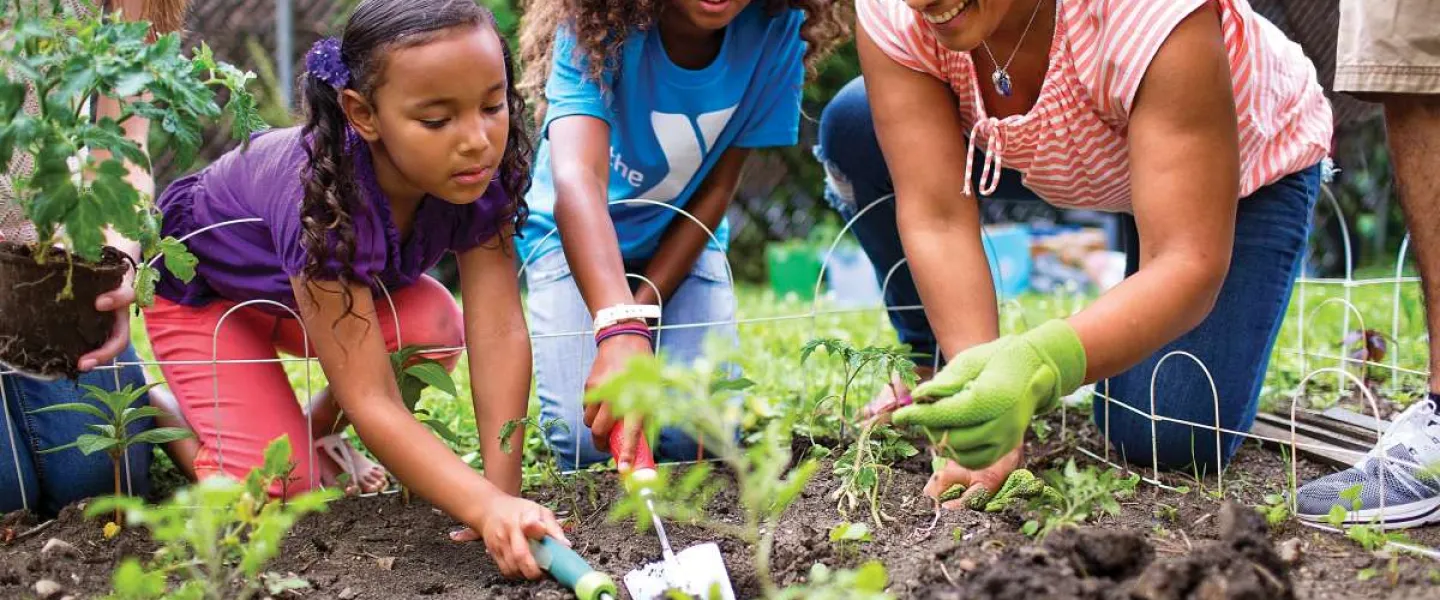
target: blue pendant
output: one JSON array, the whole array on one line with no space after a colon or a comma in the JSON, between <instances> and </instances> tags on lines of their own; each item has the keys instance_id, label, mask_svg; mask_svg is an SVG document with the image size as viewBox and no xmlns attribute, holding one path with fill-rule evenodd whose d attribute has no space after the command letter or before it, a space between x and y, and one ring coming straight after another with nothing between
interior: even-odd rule
<instances>
[{"instance_id":1,"label":"blue pendant","mask_svg":"<svg viewBox=\"0 0 1440 600\"><path fill-rule=\"evenodd\" d=\"M1013 91L1010 76L1002 69L998 69L992 73L992 81L999 94L1004 97L1010 97Z\"/></svg>"}]
</instances>

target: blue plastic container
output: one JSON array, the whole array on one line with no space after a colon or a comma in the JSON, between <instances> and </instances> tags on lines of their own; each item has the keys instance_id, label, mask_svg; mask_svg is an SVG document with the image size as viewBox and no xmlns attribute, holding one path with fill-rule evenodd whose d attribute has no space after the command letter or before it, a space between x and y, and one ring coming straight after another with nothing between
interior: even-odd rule
<instances>
[{"instance_id":1,"label":"blue plastic container","mask_svg":"<svg viewBox=\"0 0 1440 600\"><path fill-rule=\"evenodd\" d=\"M1032 267L1031 254L1031 243L1032 237L1028 227L1021 224L985 226L983 234L983 241L992 277L997 293L1003 299L1013 298L1025 292L1029 287Z\"/></svg>"}]
</instances>

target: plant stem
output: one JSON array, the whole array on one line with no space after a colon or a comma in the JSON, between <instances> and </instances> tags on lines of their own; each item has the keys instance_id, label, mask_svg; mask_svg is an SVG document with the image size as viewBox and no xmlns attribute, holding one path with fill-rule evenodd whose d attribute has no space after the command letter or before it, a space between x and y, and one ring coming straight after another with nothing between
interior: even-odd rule
<instances>
[{"instance_id":1,"label":"plant stem","mask_svg":"<svg viewBox=\"0 0 1440 600\"><path fill-rule=\"evenodd\" d=\"M117 498L122 495L121 482L121 469L120 462L123 457L123 451L120 457L112 456L113 469L115 492ZM117 526L123 526L122 520L122 513L118 503L115 509L114 521Z\"/></svg>"}]
</instances>

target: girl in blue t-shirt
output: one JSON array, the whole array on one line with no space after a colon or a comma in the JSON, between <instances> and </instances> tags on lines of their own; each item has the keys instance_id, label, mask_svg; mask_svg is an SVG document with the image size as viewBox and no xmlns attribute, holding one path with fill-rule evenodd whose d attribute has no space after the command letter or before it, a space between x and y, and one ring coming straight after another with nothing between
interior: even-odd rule
<instances>
[{"instance_id":1,"label":"girl in blue t-shirt","mask_svg":"<svg viewBox=\"0 0 1440 600\"><path fill-rule=\"evenodd\" d=\"M691 361L700 355L705 336L736 339L735 302L725 253L728 234L725 211L736 189L743 164L752 149L794 145L798 140L801 92L807 70L849 32L837 15L841 3L834 0L623 0L539 0L531 3L521 33L522 61L527 67L521 85L543 118L533 186L526 199L531 211L519 248L525 260L542 418L562 420L568 427L550 427L549 440L566 469L604 461L616 450L622 470L633 462L639 427L632 423L617 450L607 441L615 422L603 404L582 407L585 390L605 380L635 355L655 351L646 321L662 315L664 325L712 324L664 330L658 347L670 360ZM700 449L679 431L663 430L655 452L661 460L694 460Z\"/></svg>"}]
</instances>

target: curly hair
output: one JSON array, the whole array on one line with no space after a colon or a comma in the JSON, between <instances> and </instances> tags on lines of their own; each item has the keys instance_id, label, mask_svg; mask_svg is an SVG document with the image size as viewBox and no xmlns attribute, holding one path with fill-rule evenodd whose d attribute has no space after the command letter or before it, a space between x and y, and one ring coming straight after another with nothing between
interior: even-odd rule
<instances>
[{"instance_id":1,"label":"curly hair","mask_svg":"<svg viewBox=\"0 0 1440 600\"><path fill-rule=\"evenodd\" d=\"M370 99L381 84L388 51L427 44L445 31L459 27L489 27L501 41L507 79L508 139L499 167L500 185L510 203L492 225L499 236L520 229L529 212L523 198L530 187L530 167L535 149L526 124L524 97L517 90L512 54L490 11L471 0L367 0L359 5L346 24L340 47L341 60L351 75L347 87ZM302 242L309 256L303 274L311 280L336 278L341 285L346 316L354 313L350 285L359 279L354 267L356 245L353 215L363 204L354 175L355 165L347 144L349 126L339 101L339 91L313 73L301 76L306 114L301 138L307 139L304 194L300 211L303 231ZM331 260L339 264L338 274L329 272Z\"/></svg>"},{"instance_id":2,"label":"curly hair","mask_svg":"<svg viewBox=\"0 0 1440 600\"><path fill-rule=\"evenodd\" d=\"M658 24L660 15L672 0L525 0L519 38L524 73L518 88L535 106L537 120L543 120L546 104L543 91L550 74L555 35L558 28L567 23L573 27L579 48L588 62L588 76L599 82L605 70L613 68L629 30L645 31ZM770 14L777 15L788 9L800 9L806 16L799 35L807 44L805 62L808 76L813 77L818 64L849 36L851 19L847 6L851 4L842 0L754 0L763 3Z\"/></svg>"}]
</instances>

